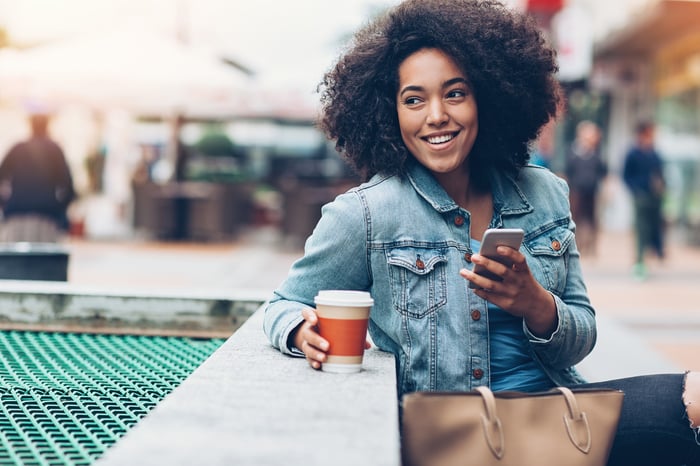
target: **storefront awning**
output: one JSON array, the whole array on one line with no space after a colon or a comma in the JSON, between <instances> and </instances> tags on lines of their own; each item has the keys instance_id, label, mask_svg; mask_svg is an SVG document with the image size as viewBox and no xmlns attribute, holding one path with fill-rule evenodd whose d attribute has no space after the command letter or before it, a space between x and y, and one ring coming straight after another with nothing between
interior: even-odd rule
<instances>
[{"instance_id":1,"label":"storefront awning","mask_svg":"<svg viewBox=\"0 0 700 466\"><path fill-rule=\"evenodd\" d=\"M634 18L625 28L612 34L598 44L595 49L595 58L603 58L627 56L645 56L650 54L665 43L683 36L688 33L697 31L700 24L700 0L663 0Z\"/></svg>"}]
</instances>

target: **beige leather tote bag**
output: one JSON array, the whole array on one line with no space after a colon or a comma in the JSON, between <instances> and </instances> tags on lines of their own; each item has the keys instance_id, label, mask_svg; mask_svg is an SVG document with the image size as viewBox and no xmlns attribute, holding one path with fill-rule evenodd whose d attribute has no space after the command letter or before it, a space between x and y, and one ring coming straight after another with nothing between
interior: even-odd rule
<instances>
[{"instance_id":1,"label":"beige leather tote bag","mask_svg":"<svg viewBox=\"0 0 700 466\"><path fill-rule=\"evenodd\" d=\"M405 395L403 399L403 419L402 448L403 464L409 466L605 466L619 420L624 394L618 390L556 388L550 391L537 393L505 392L492 393L488 388L480 387L473 392L418 392Z\"/></svg>"}]
</instances>

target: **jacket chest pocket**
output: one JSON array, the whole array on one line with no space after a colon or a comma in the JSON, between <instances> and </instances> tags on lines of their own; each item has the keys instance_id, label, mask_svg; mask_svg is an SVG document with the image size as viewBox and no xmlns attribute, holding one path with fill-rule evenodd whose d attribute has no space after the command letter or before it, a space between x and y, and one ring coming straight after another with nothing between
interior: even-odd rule
<instances>
[{"instance_id":1,"label":"jacket chest pocket","mask_svg":"<svg viewBox=\"0 0 700 466\"><path fill-rule=\"evenodd\" d=\"M557 227L525 242L525 247L534 260L528 262L535 279L549 291L561 296L564 291L567 279L567 271L568 253L574 242L574 235L569 229L562 227Z\"/></svg>"},{"instance_id":2,"label":"jacket chest pocket","mask_svg":"<svg viewBox=\"0 0 700 466\"><path fill-rule=\"evenodd\" d=\"M421 318L433 312L446 303L446 269L447 258L444 251L426 248L406 247L387 250L387 261L389 265L389 277L392 294L393 305L401 314L413 318Z\"/></svg>"}]
</instances>

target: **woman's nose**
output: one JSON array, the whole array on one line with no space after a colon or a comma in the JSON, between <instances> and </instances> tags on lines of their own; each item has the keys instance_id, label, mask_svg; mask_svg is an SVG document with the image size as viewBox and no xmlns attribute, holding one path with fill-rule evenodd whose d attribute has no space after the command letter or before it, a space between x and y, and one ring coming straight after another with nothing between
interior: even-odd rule
<instances>
[{"instance_id":1,"label":"woman's nose","mask_svg":"<svg viewBox=\"0 0 700 466\"><path fill-rule=\"evenodd\" d=\"M427 123L436 126L440 126L444 124L448 121L449 117L443 104L441 101L434 101L430 103L427 118Z\"/></svg>"}]
</instances>

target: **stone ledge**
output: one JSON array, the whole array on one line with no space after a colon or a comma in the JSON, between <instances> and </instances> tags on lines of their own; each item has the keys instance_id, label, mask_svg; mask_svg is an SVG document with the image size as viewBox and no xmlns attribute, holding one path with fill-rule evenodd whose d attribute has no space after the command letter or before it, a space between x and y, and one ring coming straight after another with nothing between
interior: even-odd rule
<instances>
[{"instance_id":1,"label":"stone ledge","mask_svg":"<svg viewBox=\"0 0 700 466\"><path fill-rule=\"evenodd\" d=\"M79 331L109 333L131 333L161 335L177 334L183 336L228 338L258 307L268 294L246 291L233 291L229 293L198 293L151 290L147 292L114 288L81 287L64 282L0 280L0 329L22 329L44 331Z\"/></svg>"},{"instance_id":2,"label":"stone ledge","mask_svg":"<svg viewBox=\"0 0 700 466\"><path fill-rule=\"evenodd\" d=\"M271 347L262 331L263 309L259 310L186 380L96 462L98 466L144 464L190 465L195 464L218 465L349 465L400 466L400 449L394 361L393 355L373 349L366 352L362 373L354 374L332 374L315 371L304 362L283 355Z\"/></svg>"}]
</instances>

